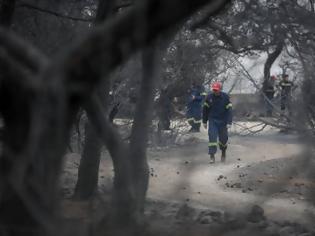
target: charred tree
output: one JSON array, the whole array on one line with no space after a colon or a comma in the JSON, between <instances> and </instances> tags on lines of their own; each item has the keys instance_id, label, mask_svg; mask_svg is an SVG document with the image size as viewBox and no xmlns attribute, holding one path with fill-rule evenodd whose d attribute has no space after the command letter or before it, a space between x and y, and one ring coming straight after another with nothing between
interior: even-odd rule
<instances>
[{"instance_id":1,"label":"charred tree","mask_svg":"<svg viewBox=\"0 0 315 236\"><path fill-rule=\"evenodd\" d=\"M37 224L37 217L29 214L29 207L23 198L28 195L32 195L36 196L36 191L26 179L30 176L31 180L35 175L36 169L31 168L23 173L17 172L16 165L19 161L19 155L23 152L28 141L29 127L30 120L29 118L31 105L29 101L31 94L27 92L20 86L16 82L16 76L20 76L18 72L12 73L15 69L6 62L0 59L1 76L0 80L3 81L0 88L0 105L1 115L4 120L3 135L3 148L0 160L1 197L0 206L0 234L9 235L36 235L40 233ZM0 25L6 28L10 28L12 21L15 8L15 0L3 0L1 4L0 13ZM21 96L15 96L16 92ZM18 216L15 212L19 212ZM17 174L14 177L13 173ZM26 196L21 196L22 193Z\"/></svg>"},{"instance_id":2,"label":"charred tree","mask_svg":"<svg viewBox=\"0 0 315 236\"><path fill-rule=\"evenodd\" d=\"M91 198L95 193L97 189L98 181L98 176L100 160L101 153L102 143L100 139L92 126L90 122L87 122L85 126L85 139L83 151L82 156L79 167L78 174L78 178L75 189L75 193L74 198L84 200Z\"/></svg>"},{"instance_id":3,"label":"charred tree","mask_svg":"<svg viewBox=\"0 0 315 236\"><path fill-rule=\"evenodd\" d=\"M140 91L141 100L139 99L137 103L131 137L130 142L130 152L129 157L132 161L132 178L135 194L136 194L135 211L136 218L143 215L146 193L148 188L149 176L149 167L147 161L146 153L146 149L148 138L149 126L151 122L152 117L153 107L154 91L157 80L154 73L154 66L155 50L152 48L147 48L143 53L142 57L143 73Z\"/></svg>"},{"instance_id":4,"label":"charred tree","mask_svg":"<svg viewBox=\"0 0 315 236\"><path fill-rule=\"evenodd\" d=\"M278 43L274 51L271 53L269 54L268 52L268 56L264 66L264 82L268 80L269 80L270 76L270 71L273 64L279 56L280 55L282 51L284 46L284 42L282 41Z\"/></svg>"},{"instance_id":5,"label":"charred tree","mask_svg":"<svg viewBox=\"0 0 315 236\"><path fill-rule=\"evenodd\" d=\"M99 136L90 122L89 120L85 126L85 140L81 159L78 171L78 179L75 187L74 198L83 200L87 200L94 196L97 190L98 185L99 169L101 155L101 151L103 144ZM95 25L99 24L104 21L113 14L114 5L114 1L101 0L99 3L97 12L95 20ZM98 95L100 99L104 105L105 111L108 104L106 93L108 93L108 84L104 84L99 88ZM109 113L112 114L110 118L112 121L114 118L114 113Z\"/></svg>"}]
</instances>

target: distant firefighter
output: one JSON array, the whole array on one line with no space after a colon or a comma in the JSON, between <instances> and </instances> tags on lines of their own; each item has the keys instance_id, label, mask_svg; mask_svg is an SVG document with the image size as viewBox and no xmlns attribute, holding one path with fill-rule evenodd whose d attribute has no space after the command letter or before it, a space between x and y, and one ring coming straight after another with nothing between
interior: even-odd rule
<instances>
[{"instance_id":1,"label":"distant firefighter","mask_svg":"<svg viewBox=\"0 0 315 236\"><path fill-rule=\"evenodd\" d=\"M210 158L210 164L215 163L215 154L217 151L218 144L222 152L221 158L221 162L225 162L228 137L228 125L232 125L232 105L230 101L229 97L226 93L222 92L222 86L220 82L216 82L211 85L212 92L206 98L203 108L203 125L207 130L207 121L208 123L208 128L209 142L208 147ZM219 139L219 144L217 140L217 139Z\"/></svg>"},{"instance_id":2,"label":"distant firefighter","mask_svg":"<svg viewBox=\"0 0 315 236\"><path fill-rule=\"evenodd\" d=\"M190 92L187 103L187 112L186 114L187 120L191 127L190 132L200 132L200 128L202 120L202 104L205 96L203 90L201 86L196 85L193 83L191 87Z\"/></svg>"},{"instance_id":3,"label":"distant firefighter","mask_svg":"<svg viewBox=\"0 0 315 236\"><path fill-rule=\"evenodd\" d=\"M290 115L291 111L292 97L292 91L294 87L295 87L293 82L288 79L289 76L286 74L285 73L282 77L282 79L279 83L280 91L280 95L281 101L280 99L281 106L281 110L284 114L285 111L288 111Z\"/></svg>"}]
</instances>

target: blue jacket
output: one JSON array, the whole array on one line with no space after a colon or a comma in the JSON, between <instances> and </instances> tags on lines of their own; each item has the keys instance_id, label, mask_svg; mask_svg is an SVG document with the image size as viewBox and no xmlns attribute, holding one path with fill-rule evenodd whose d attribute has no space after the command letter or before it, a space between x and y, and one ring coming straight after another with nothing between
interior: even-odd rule
<instances>
[{"instance_id":1,"label":"blue jacket","mask_svg":"<svg viewBox=\"0 0 315 236\"><path fill-rule=\"evenodd\" d=\"M202 105L204 97L202 94L202 93L201 89L195 88L193 88L187 102L187 116L188 118L192 117L197 119L201 119L202 113Z\"/></svg>"},{"instance_id":2,"label":"blue jacket","mask_svg":"<svg viewBox=\"0 0 315 236\"><path fill-rule=\"evenodd\" d=\"M222 121L225 125L227 124L231 124L232 122L232 105L229 97L226 93L222 92L217 97L216 95L212 93L207 96L203 106L203 123L207 123L208 120L215 120Z\"/></svg>"}]
</instances>

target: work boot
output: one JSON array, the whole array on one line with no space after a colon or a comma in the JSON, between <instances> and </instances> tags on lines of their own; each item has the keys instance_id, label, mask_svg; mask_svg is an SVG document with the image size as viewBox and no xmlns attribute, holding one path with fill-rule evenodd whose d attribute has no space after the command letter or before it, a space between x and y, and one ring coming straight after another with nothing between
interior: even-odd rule
<instances>
[{"instance_id":1,"label":"work boot","mask_svg":"<svg viewBox=\"0 0 315 236\"><path fill-rule=\"evenodd\" d=\"M210 154L210 164L214 164L215 162L215 155L214 154Z\"/></svg>"},{"instance_id":2,"label":"work boot","mask_svg":"<svg viewBox=\"0 0 315 236\"><path fill-rule=\"evenodd\" d=\"M224 150L226 149L222 150L221 158L221 162L223 162L224 163L226 159L226 150Z\"/></svg>"}]
</instances>

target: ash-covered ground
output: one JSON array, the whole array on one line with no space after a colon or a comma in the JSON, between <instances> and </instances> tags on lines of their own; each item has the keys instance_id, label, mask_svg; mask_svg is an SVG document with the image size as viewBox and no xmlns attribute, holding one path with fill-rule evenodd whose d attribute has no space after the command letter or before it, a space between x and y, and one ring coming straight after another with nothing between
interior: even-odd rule
<instances>
[{"instance_id":1,"label":"ash-covered ground","mask_svg":"<svg viewBox=\"0 0 315 236\"><path fill-rule=\"evenodd\" d=\"M268 128L261 132L251 135L236 135L235 129L229 140L228 156L226 163L220 163L220 153L218 153L215 164L209 164L209 157L207 153L207 130L194 134L184 134L177 141L177 145L171 147L157 148L149 148L148 157L150 168L150 180L146 213L153 232L164 232L160 235L203 235L315 235L313 225L315 221L314 193L315 189L314 166L314 159L306 154L307 148L296 134L284 134L273 128ZM66 160L62 183L64 196L69 197L73 192L80 157L76 154L68 154ZM99 184L100 196L109 194L113 173L111 160L105 150L102 158Z\"/></svg>"}]
</instances>

